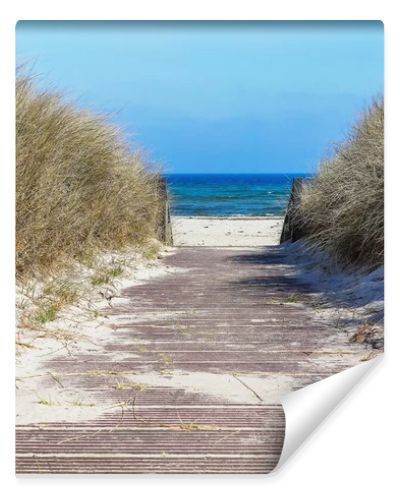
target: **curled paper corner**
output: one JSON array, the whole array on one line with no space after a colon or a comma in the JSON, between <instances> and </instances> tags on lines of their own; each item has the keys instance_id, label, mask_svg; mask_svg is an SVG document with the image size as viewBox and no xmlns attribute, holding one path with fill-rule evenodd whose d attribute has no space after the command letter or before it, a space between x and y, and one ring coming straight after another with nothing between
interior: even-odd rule
<instances>
[{"instance_id":1,"label":"curled paper corner","mask_svg":"<svg viewBox=\"0 0 400 500\"><path fill-rule=\"evenodd\" d=\"M287 461L291 458L314 431L326 418L346 397L369 371L382 361L383 354L373 359L305 387L296 391L288 393L280 400L285 413L286 426L284 443L279 461L273 472L278 472Z\"/></svg>"}]
</instances>

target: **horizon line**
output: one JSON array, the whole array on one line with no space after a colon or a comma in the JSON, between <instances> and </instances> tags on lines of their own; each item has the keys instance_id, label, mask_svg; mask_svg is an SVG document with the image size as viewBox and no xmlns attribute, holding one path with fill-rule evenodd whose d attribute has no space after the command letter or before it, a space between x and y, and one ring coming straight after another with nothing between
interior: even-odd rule
<instances>
[{"instance_id":1,"label":"horizon line","mask_svg":"<svg viewBox=\"0 0 400 500\"><path fill-rule=\"evenodd\" d=\"M164 172L165 175L313 175L313 172Z\"/></svg>"}]
</instances>

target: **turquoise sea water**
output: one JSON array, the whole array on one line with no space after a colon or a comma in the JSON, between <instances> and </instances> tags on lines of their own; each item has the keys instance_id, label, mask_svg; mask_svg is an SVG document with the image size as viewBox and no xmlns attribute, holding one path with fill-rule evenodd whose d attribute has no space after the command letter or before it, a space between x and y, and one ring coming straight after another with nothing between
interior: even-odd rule
<instances>
[{"instance_id":1,"label":"turquoise sea water","mask_svg":"<svg viewBox=\"0 0 400 500\"><path fill-rule=\"evenodd\" d=\"M168 188L171 201L171 210L173 215L196 216L204 215L209 216L236 216L240 215L251 216L280 215L284 214L290 192L293 177L305 177L304 174L221 174L208 175L204 174L169 174L167 178Z\"/></svg>"}]
</instances>

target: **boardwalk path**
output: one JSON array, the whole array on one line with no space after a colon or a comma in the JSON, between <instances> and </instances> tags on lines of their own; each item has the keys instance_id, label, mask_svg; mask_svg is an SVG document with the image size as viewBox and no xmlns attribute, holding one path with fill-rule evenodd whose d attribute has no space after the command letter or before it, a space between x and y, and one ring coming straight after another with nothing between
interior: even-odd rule
<instances>
[{"instance_id":1,"label":"boardwalk path","mask_svg":"<svg viewBox=\"0 0 400 500\"><path fill-rule=\"evenodd\" d=\"M99 352L71 356L63 355L46 364L46 370L58 373L58 382L65 387L84 387L100 401L119 406L97 418L72 422L51 422L18 426L17 431L17 471L22 472L199 472L265 473L272 470L278 461L284 438L284 414L278 396L290 389L304 386L357 363L365 353L362 348L348 343L345 335L317 318L310 299L313 291L297 281L284 265L284 251L277 246L263 248L180 248L166 258L167 263L180 271L125 290L129 303L110 309L110 321L115 323L114 333Z\"/></svg>"}]
</instances>

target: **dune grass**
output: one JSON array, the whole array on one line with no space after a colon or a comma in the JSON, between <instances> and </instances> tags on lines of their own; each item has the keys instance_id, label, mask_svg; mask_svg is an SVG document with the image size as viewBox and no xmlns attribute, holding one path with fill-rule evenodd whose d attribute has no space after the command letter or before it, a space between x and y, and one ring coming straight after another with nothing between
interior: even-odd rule
<instances>
[{"instance_id":1,"label":"dune grass","mask_svg":"<svg viewBox=\"0 0 400 500\"><path fill-rule=\"evenodd\" d=\"M376 100L354 125L346 140L335 147L333 156L322 162L316 176L305 184L301 194L298 219L309 242L317 248L328 252L338 263L371 267L376 267L383 263L384 251L384 109L383 100Z\"/></svg>"},{"instance_id":2,"label":"dune grass","mask_svg":"<svg viewBox=\"0 0 400 500\"><path fill-rule=\"evenodd\" d=\"M16 85L16 249L17 275L21 277L63 266L68 259L84 258L100 250L118 249L132 244L140 246L158 234L162 203L160 185L160 176L143 158L139 152L132 152L124 133L101 116L80 109L65 100L62 95L53 92L37 90L31 78L18 74Z\"/></svg>"}]
</instances>

